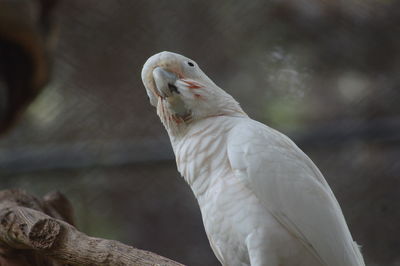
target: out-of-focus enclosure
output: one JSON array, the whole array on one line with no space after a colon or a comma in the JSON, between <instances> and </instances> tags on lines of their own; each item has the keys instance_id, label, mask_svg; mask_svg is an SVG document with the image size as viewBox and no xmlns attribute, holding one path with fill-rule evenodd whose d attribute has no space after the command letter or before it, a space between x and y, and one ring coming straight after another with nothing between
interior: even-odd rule
<instances>
[{"instance_id":1,"label":"out-of-focus enclosure","mask_svg":"<svg viewBox=\"0 0 400 266\"><path fill-rule=\"evenodd\" d=\"M53 43L51 79L47 86L22 114L12 129L2 135L0 141L0 159L1 189L19 187L40 195L52 190L60 190L71 199L77 212L78 228L91 235L119 240L136 247L149 250L189 265L218 265L205 235L198 206L189 188L177 172L168 137L154 110L149 104L140 77L141 66L151 54L166 50L181 53L195 60L216 83L235 97L250 116L287 134L295 140L320 168L338 198L355 240L361 245L367 265L400 266L400 2L395 0L337 1L302 0L270 1L211 1L164 1L152 0L130 1L63 0L53 13L54 27L51 38ZM23 62L12 69L12 75L22 82L27 65ZM3 51L1 64L0 87L5 88L4 73L8 69ZM3 88L0 92L0 110L6 110L8 95ZM11 14L0 10L0 20ZM7 32L19 32L20 28L6 28Z\"/></svg>"}]
</instances>

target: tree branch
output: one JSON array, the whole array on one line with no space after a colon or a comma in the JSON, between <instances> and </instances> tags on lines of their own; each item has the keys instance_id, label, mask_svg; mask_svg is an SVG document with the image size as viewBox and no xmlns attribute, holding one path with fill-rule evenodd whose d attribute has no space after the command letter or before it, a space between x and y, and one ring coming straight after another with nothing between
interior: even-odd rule
<instances>
[{"instance_id":1,"label":"tree branch","mask_svg":"<svg viewBox=\"0 0 400 266\"><path fill-rule=\"evenodd\" d=\"M33 250L41 254L52 258L59 262L75 265L157 265L174 266L183 265L153 253L128 246L117 241L91 237L79 231L73 226L61 220L53 218L38 210L37 207L49 207L46 202L41 202L34 198L19 190L11 191L0 191L0 243L8 249L17 250ZM23 199L32 198L31 207L27 207L26 201L20 201L21 195Z\"/></svg>"}]
</instances>

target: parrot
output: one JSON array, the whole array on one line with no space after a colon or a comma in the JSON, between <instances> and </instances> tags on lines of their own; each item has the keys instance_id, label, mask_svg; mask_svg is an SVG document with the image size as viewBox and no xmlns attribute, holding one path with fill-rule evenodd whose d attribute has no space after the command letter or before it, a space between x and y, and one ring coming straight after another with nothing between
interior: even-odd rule
<instances>
[{"instance_id":1,"label":"parrot","mask_svg":"<svg viewBox=\"0 0 400 266\"><path fill-rule=\"evenodd\" d=\"M218 86L203 72L195 61L177 53L164 51L149 57L142 68L141 77L151 105L155 107L158 115L168 134L176 160L177 169L191 189L198 202L206 234L213 252L222 265L237 266L249 265L258 266L298 265L303 266L361 266L365 264L359 247L352 237L339 204L323 175L312 161L290 138L274 129L250 118L232 96Z\"/></svg>"}]
</instances>

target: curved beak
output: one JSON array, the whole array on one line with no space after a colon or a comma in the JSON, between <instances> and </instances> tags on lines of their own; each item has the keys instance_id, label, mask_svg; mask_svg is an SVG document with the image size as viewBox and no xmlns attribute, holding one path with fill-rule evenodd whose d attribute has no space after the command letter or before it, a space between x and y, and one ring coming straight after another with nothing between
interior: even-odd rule
<instances>
[{"instance_id":1,"label":"curved beak","mask_svg":"<svg viewBox=\"0 0 400 266\"><path fill-rule=\"evenodd\" d=\"M165 98L170 96L174 93L180 94L175 84L178 79L178 76L174 73L168 71L161 67L156 67L152 72L155 84L155 88L158 92L161 97Z\"/></svg>"}]
</instances>

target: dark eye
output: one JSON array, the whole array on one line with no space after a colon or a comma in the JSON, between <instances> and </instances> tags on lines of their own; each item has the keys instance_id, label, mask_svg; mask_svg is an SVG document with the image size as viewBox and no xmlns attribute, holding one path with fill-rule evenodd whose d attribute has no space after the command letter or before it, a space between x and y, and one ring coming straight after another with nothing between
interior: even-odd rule
<instances>
[{"instance_id":1,"label":"dark eye","mask_svg":"<svg viewBox=\"0 0 400 266\"><path fill-rule=\"evenodd\" d=\"M194 64L193 63L189 61L188 64L189 66L194 67Z\"/></svg>"}]
</instances>

